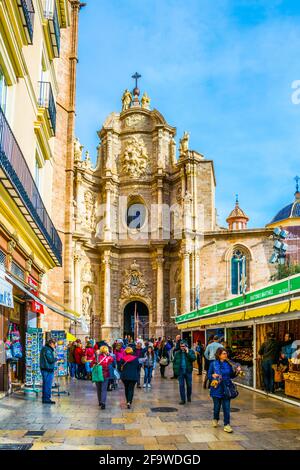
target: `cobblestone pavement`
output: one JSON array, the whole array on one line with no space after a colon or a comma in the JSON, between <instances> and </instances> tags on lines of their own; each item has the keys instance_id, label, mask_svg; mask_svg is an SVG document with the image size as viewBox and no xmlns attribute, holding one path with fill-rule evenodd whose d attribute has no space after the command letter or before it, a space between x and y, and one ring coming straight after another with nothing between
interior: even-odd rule
<instances>
[{"instance_id":1,"label":"cobblestone pavement","mask_svg":"<svg viewBox=\"0 0 300 470\"><path fill-rule=\"evenodd\" d=\"M33 443L31 450L55 449L110 450L119 449L166 450L189 450L300 449L300 412L299 408L241 388L239 397L232 402L232 407L239 409L231 415L234 433L230 434L225 433L222 426L211 428L212 403L207 390L203 390L200 381L201 377L194 374L193 401L183 406L179 405L178 384L176 380L161 379L157 370L152 389L136 389L133 406L130 411L125 406L123 385L120 383L119 389L108 393L106 410L100 410L97 402L95 386L87 381L68 380L67 387L71 396L54 397L57 405L42 405L40 397L17 394L0 400L0 444L23 443ZM175 407L178 411L169 413L150 411L154 407ZM27 431L44 431L43 435L38 437L26 436Z\"/></svg>"}]
</instances>

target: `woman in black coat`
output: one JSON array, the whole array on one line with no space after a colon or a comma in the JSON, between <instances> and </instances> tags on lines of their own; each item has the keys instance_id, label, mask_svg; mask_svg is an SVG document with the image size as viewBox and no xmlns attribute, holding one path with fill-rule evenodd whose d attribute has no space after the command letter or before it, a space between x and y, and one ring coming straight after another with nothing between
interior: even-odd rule
<instances>
[{"instance_id":1,"label":"woman in black coat","mask_svg":"<svg viewBox=\"0 0 300 470\"><path fill-rule=\"evenodd\" d=\"M128 409L130 408L133 400L134 393L134 389L139 377L140 363L144 360L139 359L135 356L132 348L128 346L125 350L124 355L120 362L121 375L121 379L124 384L126 400Z\"/></svg>"},{"instance_id":2,"label":"woman in black coat","mask_svg":"<svg viewBox=\"0 0 300 470\"><path fill-rule=\"evenodd\" d=\"M169 351L168 350L166 346L166 343L163 339L160 345L158 353L160 368L160 373L162 378L166 378L165 375L165 370L168 365L169 365L170 361Z\"/></svg>"}]
</instances>

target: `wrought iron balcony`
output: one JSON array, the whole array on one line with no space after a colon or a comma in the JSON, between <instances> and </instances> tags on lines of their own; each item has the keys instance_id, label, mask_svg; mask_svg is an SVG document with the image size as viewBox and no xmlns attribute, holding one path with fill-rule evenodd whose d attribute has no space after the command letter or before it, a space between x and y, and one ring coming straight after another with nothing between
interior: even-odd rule
<instances>
[{"instance_id":1,"label":"wrought iron balcony","mask_svg":"<svg viewBox=\"0 0 300 470\"><path fill-rule=\"evenodd\" d=\"M17 2L22 21L26 36L27 36L27 40L29 44L32 44L33 40L34 15L35 13L34 7L32 1L33 0L17 0Z\"/></svg>"},{"instance_id":2,"label":"wrought iron balcony","mask_svg":"<svg viewBox=\"0 0 300 470\"><path fill-rule=\"evenodd\" d=\"M55 135L56 129L56 106L52 90L51 84L48 82L40 81L39 84L40 89L39 90L39 96L38 103L40 107L48 109L47 110L48 116L53 135Z\"/></svg>"},{"instance_id":3,"label":"wrought iron balcony","mask_svg":"<svg viewBox=\"0 0 300 470\"><path fill-rule=\"evenodd\" d=\"M59 57L60 53L60 28L57 10L56 4L56 0L44 0L44 17L48 20L48 24L51 41L54 57Z\"/></svg>"},{"instance_id":4,"label":"wrought iron balcony","mask_svg":"<svg viewBox=\"0 0 300 470\"><path fill-rule=\"evenodd\" d=\"M16 203L26 219L38 237L46 247L54 260L56 265L60 267L62 260L62 242L46 209L40 194L25 159L13 133L0 106L0 180Z\"/></svg>"}]
</instances>

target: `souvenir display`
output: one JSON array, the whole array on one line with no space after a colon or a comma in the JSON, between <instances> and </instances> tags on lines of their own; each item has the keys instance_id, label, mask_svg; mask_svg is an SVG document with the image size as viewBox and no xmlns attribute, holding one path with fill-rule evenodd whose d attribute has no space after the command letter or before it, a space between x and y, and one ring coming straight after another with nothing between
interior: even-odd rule
<instances>
[{"instance_id":1,"label":"souvenir display","mask_svg":"<svg viewBox=\"0 0 300 470\"><path fill-rule=\"evenodd\" d=\"M40 370L40 354L43 344L43 334L41 328L28 328L26 335L26 363L25 386L31 386L40 385L42 382L42 378Z\"/></svg>"},{"instance_id":2,"label":"souvenir display","mask_svg":"<svg viewBox=\"0 0 300 470\"><path fill-rule=\"evenodd\" d=\"M14 361L17 361L22 358L23 354L22 347L20 340L20 332L17 324L10 322L9 324L6 345L6 355L7 359ZM8 350L9 347L9 352Z\"/></svg>"},{"instance_id":3,"label":"souvenir display","mask_svg":"<svg viewBox=\"0 0 300 470\"><path fill-rule=\"evenodd\" d=\"M56 348L55 352L58 360L55 365L55 375L59 377L68 376L67 357L67 345L66 334L64 330L53 330L49 332L48 331L46 337L48 341L51 338L55 339L56 343Z\"/></svg>"}]
</instances>

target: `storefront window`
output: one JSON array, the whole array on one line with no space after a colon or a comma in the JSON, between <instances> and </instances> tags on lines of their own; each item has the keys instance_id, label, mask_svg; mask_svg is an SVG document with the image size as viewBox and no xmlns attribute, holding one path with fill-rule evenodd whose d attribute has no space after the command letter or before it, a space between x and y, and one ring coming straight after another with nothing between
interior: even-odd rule
<instances>
[{"instance_id":1,"label":"storefront window","mask_svg":"<svg viewBox=\"0 0 300 470\"><path fill-rule=\"evenodd\" d=\"M229 358L234 362L239 363L242 367L243 375L236 378L235 380L239 383L249 386L253 386L254 381L253 380L253 326L242 326L244 327L228 328L227 331L227 344L229 352Z\"/></svg>"}]
</instances>

